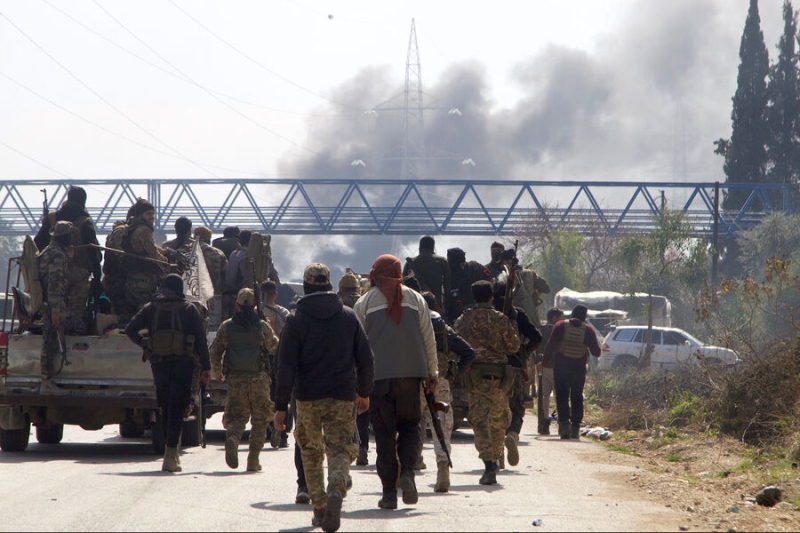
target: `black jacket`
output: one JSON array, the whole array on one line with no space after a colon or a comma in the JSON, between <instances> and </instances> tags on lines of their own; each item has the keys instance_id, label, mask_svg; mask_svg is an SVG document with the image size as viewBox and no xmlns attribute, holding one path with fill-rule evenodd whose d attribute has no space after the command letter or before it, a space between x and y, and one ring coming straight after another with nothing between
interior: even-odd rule
<instances>
[{"instance_id":1,"label":"black jacket","mask_svg":"<svg viewBox=\"0 0 800 533\"><path fill-rule=\"evenodd\" d=\"M135 314L128 324L125 330L126 335L137 345L142 346L143 341L138 332L143 329L150 329L156 309L155 304L159 302L170 302L181 301L186 303L178 312L178 317L182 325L182 330L185 335L195 335L195 352L198 357L202 370L211 370L207 339L204 325L204 321L196 307L169 289L163 288L154 298ZM168 328L171 317L167 312L159 316L159 329L163 327Z\"/></svg>"},{"instance_id":2,"label":"black jacket","mask_svg":"<svg viewBox=\"0 0 800 533\"><path fill-rule=\"evenodd\" d=\"M275 400L276 410L285 412L293 392L296 400L305 401L329 398L354 402L357 393L360 397L368 397L372 389L374 372L374 357L364 330L353 311L344 306L338 295L332 292L318 292L303 297L298 302L295 314L290 315L282 331L278 352L278 362Z\"/></svg>"},{"instance_id":3,"label":"black jacket","mask_svg":"<svg viewBox=\"0 0 800 533\"><path fill-rule=\"evenodd\" d=\"M56 222L61 221L74 222L84 215L88 220L80 226L80 244L99 244L95 228L87 211L80 205L74 202L67 201L62 204L61 208L53 213ZM102 253L99 249L84 248L80 249L78 262L95 276L97 280L101 280L101 267ZM42 225L34 239L35 244L41 252L51 241L52 217L48 216L42 221Z\"/></svg>"},{"instance_id":4,"label":"black jacket","mask_svg":"<svg viewBox=\"0 0 800 533\"><path fill-rule=\"evenodd\" d=\"M444 336L437 333L445 329L447 332L446 338L447 350L458 355L457 364L459 370L463 369L474 359L475 355L474 349L448 325L438 313L432 311L430 312L432 324L434 329L437 348L437 351L445 351Z\"/></svg>"}]
</instances>

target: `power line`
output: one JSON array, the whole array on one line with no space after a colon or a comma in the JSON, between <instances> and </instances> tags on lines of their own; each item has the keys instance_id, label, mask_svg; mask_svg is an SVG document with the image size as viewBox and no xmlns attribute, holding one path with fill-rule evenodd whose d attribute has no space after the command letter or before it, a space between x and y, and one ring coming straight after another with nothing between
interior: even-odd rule
<instances>
[{"instance_id":1,"label":"power line","mask_svg":"<svg viewBox=\"0 0 800 533\"><path fill-rule=\"evenodd\" d=\"M130 117L93 89L59 61L33 39L18 26L4 13L0 13L0 17L2 17L6 20L22 35L57 65L61 68L87 90L128 121L143 132L158 142L162 144L183 158L183 159L216 178L221 178L210 170L199 163L189 158L173 147L150 132Z\"/></svg>"},{"instance_id":2,"label":"power line","mask_svg":"<svg viewBox=\"0 0 800 533\"><path fill-rule=\"evenodd\" d=\"M253 124L267 132L293 145L294 146L317 156L321 156L321 154L286 137L267 127L238 110L214 94L198 83L179 68L150 46L102 6L95 0L93 0L93 3L134 38L188 81L205 92L217 101L238 115Z\"/></svg>"},{"instance_id":3,"label":"power line","mask_svg":"<svg viewBox=\"0 0 800 533\"><path fill-rule=\"evenodd\" d=\"M74 179L69 176L40 161L33 157L4 142L5 141L0 140L0 143L8 149L29 160L65 178L70 179Z\"/></svg>"},{"instance_id":4,"label":"power line","mask_svg":"<svg viewBox=\"0 0 800 533\"><path fill-rule=\"evenodd\" d=\"M276 77L293 86L317 97L339 106L361 112L365 110L337 101L315 92L297 83L270 69L241 50L226 40L180 7L172 0L166 0L171 4L188 18L224 44L249 61Z\"/></svg>"},{"instance_id":5,"label":"power line","mask_svg":"<svg viewBox=\"0 0 800 533\"><path fill-rule=\"evenodd\" d=\"M1 76L37 97L66 113L92 126L132 144L136 145L145 149L153 151L162 155L184 161L190 161L183 156L177 155L146 144L119 133L93 121L67 108L11 77L0 70L0 76ZM225 171L258 176L262 176L262 173L254 172L219 166L203 163L203 166Z\"/></svg>"}]
</instances>

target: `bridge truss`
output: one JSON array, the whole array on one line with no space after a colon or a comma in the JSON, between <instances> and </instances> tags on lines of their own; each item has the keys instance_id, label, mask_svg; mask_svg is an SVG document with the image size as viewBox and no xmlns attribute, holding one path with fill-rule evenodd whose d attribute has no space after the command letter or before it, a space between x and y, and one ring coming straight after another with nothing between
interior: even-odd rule
<instances>
[{"instance_id":1,"label":"bridge truss","mask_svg":"<svg viewBox=\"0 0 800 533\"><path fill-rule=\"evenodd\" d=\"M662 207L683 211L698 236L711 236L714 230L716 194L721 205L724 192L736 189L748 191L748 199L739 211L720 211L717 219L719 236L731 236L752 227L771 212L791 213L789 186L777 184L740 184L718 183L452 180L248 179L244 180L87 180L6 181L0 185L0 235L19 236L37 232L42 212L43 188L48 194L48 209L56 209L66 198L67 189L73 184L83 186L88 193L87 208L100 234L110 233L114 222L125 218L127 210L138 197L147 198L156 208L155 230L172 234L175 218L187 216L197 225L206 225L216 233L231 225L272 234L430 235L515 235L529 228L564 227L583 233L647 232L654 227Z\"/></svg>"}]
</instances>

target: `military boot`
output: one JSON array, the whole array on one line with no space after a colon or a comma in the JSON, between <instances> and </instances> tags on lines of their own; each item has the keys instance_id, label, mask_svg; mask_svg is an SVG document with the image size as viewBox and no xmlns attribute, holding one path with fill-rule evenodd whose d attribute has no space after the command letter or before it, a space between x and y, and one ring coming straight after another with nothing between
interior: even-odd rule
<instances>
[{"instance_id":1,"label":"military boot","mask_svg":"<svg viewBox=\"0 0 800 533\"><path fill-rule=\"evenodd\" d=\"M326 508L321 525L322 529L327 533L335 532L340 528L340 518L343 496L337 489L333 489L328 495Z\"/></svg>"},{"instance_id":2,"label":"military boot","mask_svg":"<svg viewBox=\"0 0 800 533\"><path fill-rule=\"evenodd\" d=\"M239 463L238 458L239 438L236 436L231 436L226 439L225 444L225 457L226 463L230 468L234 469L238 468Z\"/></svg>"},{"instance_id":3,"label":"military boot","mask_svg":"<svg viewBox=\"0 0 800 533\"><path fill-rule=\"evenodd\" d=\"M572 428L570 422L559 422L559 435L562 440L566 440L570 439Z\"/></svg>"},{"instance_id":4,"label":"military boot","mask_svg":"<svg viewBox=\"0 0 800 533\"><path fill-rule=\"evenodd\" d=\"M572 439L580 439L580 426L578 425L573 425L571 426L570 437Z\"/></svg>"},{"instance_id":5,"label":"military boot","mask_svg":"<svg viewBox=\"0 0 800 533\"><path fill-rule=\"evenodd\" d=\"M519 462L519 453L517 444L519 439L518 433L514 432L508 432L505 437L505 446L507 450L507 454L508 464L511 466L516 466Z\"/></svg>"},{"instance_id":6,"label":"military boot","mask_svg":"<svg viewBox=\"0 0 800 533\"><path fill-rule=\"evenodd\" d=\"M162 465L162 471L173 472L181 472L182 470L180 464L178 448L176 447L165 447L165 453Z\"/></svg>"},{"instance_id":7,"label":"military boot","mask_svg":"<svg viewBox=\"0 0 800 533\"><path fill-rule=\"evenodd\" d=\"M489 461L484 461L485 465L485 470L478 483L484 485L489 485L496 484L496 473L498 468L496 463Z\"/></svg>"},{"instance_id":8,"label":"military boot","mask_svg":"<svg viewBox=\"0 0 800 533\"><path fill-rule=\"evenodd\" d=\"M313 509L312 525L314 527L321 527L326 511L326 507L322 507Z\"/></svg>"},{"instance_id":9,"label":"military boot","mask_svg":"<svg viewBox=\"0 0 800 533\"><path fill-rule=\"evenodd\" d=\"M397 509L397 494L396 490L392 491L388 491L384 489L382 497L379 501L378 505L381 509L385 509L390 510Z\"/></svg>"},{"instance_id":10,"label":"military boot","mask_svg":"<svg viewBox=\"0 0 800 533\"><path fill-rule=\"evenodd\" d=\"M399 480L399 485L402 492L403 503L411 505L418 503L418 492L415 483L413 471L402 471Z\"/></svg>"},{"instance_id":11,"label":"military boot","mask_svg":"<svg viewBox=\"0 0 800 533\"><path fill-rule=\"evenodd\" d=\"M358 453L358 456L356 461L356 465L361 466L365 466L369 464L368 455L368 450L366 449L360 449Z\"/></svg>"},{"instance_id":12,"label":"military boot","mask_svg":"<svg viewBox=\"0 0 800 533\"><path fill-rule=\"evenodd\" d=\"M546 423L543 423L539 424L537 430L538 434L543 436L550 435L549 422L548 420Z\"/></svg>"},{"instance_id":13,"label":"military boot","mask_svg":"<svg viewBox=\"0 0 800 533\"><path fill-rule=\"evenodd\" d=\"M441 461L437 463L437 478L434 490L436 492L444 493L449 491L450 483L450 470L449 465L447 461Z\"/></svg>"},{"instance_id":14,"label":"military boot","mask_svg":"<svg viewBox=\"0 0 800 533\"><path fill-rule=\"evenodd\" d=\"M250 449L248 456L247 463L247 471L253 472L262 470L262 468L259 461L260 449L255 449L257 450Z\"/></svg>"}]
</instances>

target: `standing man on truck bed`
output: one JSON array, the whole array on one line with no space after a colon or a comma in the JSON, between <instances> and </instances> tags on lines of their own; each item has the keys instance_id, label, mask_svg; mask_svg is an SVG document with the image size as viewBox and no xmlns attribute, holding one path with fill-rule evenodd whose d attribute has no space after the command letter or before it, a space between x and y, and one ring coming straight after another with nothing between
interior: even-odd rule
<instances>
[{"instance_id":1,"label":"standing man on truck bed","mask_svg":"<svg viewBox=\"0 0 800 533\"><path fill-rule=\"evenodd\" d=\"M85 329L82 317L85 306L85 294L82 290L86 283L86 279L76 281L73 260L75 251L73 245L77 238L78 231L70 221L59 221L54 224L51 240L38 258L39 279L42 285L43 295L43 341L41 355L41 370L42 378L40 390L52 394L65 394L63 390L57 387L51 380L55 373L54 360L59 352L59 334L83 334Z\"/></svg>"},{"instance_id":2,"label":"standing man on truck bed","mask_svg":"<svg viewBox=\"0 0 800 533\"><path fill-rule=\"evenodd\" d=\"M178 446L182 429L184 416L190 401L195 364L198 359L202 370L200 378L207 385L210 380L210 362L204 321L196 307L185 299L183 280L178 274L170 274L163 279L161 291L131 319L125 330L126 335L135 343L144 349L144 356L150 360L166 439L166 447L162 470L170 472L181 472ZM139 334L143 330L148 330L147 336Z\"/></svg>"}]
</instances>

